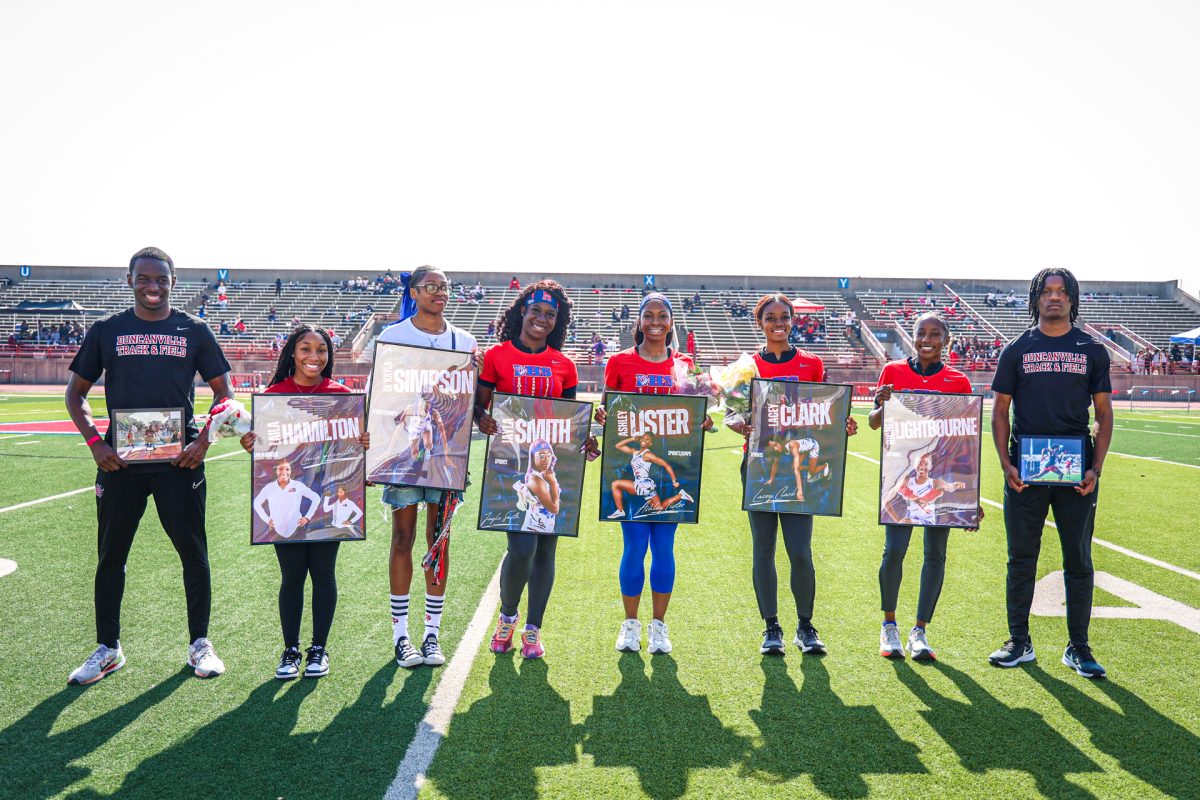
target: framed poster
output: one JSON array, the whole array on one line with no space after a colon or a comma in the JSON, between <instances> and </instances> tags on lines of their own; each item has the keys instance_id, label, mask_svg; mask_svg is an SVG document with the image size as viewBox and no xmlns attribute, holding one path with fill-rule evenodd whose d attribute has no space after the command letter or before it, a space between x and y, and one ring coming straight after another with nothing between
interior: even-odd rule
<instances>
[{"instance_id":1,"label":"framed poster","mask_svg":"<svg viewBox=\"0 0 1200 800\"><path fill-rule=\"evenodd\" d=\"M184 408L113 409L111 416L113 431L113 446L118 456L127 462L136 463L170 462L179 456L183 450L184 428Z\"/></svg>"},{"instance_id":2,"label":"framed poster","mask_svg":"<svg viewBox=\"0 0 1200 800\"><path fill-rule=\"evenodd\" d=\"M707 414L707 398L703 396L665 395L607 392L600 488L600 521L618 520L693 524L698 522L703 456L703 424Z\"/></svg>"},{"instance_id":3,"label":"framed poster","mask_svg":"<svg viewBox=\"0 0 1200 800\"><path fill-rule=\"evenodd\" d=\"M983 396L975 395L896 392L884 403L881 443L879 524L889 524L973 528L979 526L980 481Z\"/></svg>"},{"instance_id":4,"label":"framed poster","mask_svg":"<svg viewBox=\"0 0 1200 800\"><path fill-rule=\"evenodd\" d=\"M367 480L376 483L462 491L466 485L475 392L476 374L471 353L408 345L376 342L370 388L367 426L373 440L366 459Z\"/></svg>"},{"instance_id":5,"label":"framed poster","mask_svg":"<svg viewBox=\"0 0 1200 800\"><path fill-rule=\"evenodd\" d=\"M1081 436L1023 436L1019 437L1020 459L1020 476L1023 483L1037 485L1075 485L1082 482L1085 470L1085 437Z\"/></svg>"},{"instance_id":6,"label":"framed poster","mask_svg":"<svg viewBox=\"0 0 1200 800\"><path fill-rule=\"evenodd\" d=\"M834 516L842 515L847 444L846 419L849 415L853 387L849 385L754 378L751 383L750 414L752 430L747 447L746 469L742 510Z\"/></svg>"},{"instance_id":7,"label":"framed poster","mask_svg":"<svg viewBox=\"0 0 1200 800\"><path fill-rule=\"evenodd\" d=\"M478 524L480 530L521 531L548 535L577 536L586 458L581 449L589 434L592 404L587 402L495 393L490 413L501 429L497 434L488 438Z\"/></svg>"},{"instance_id":8,"label":"framed poster","mask_svg":"<svg viewBox=\"0 0 1200 800\"><path fill-rule=\"evenodd\" d=\"M365 508L364 450L359 440L363 431L365 398L363 394L333 393L325 394L257 394L252 396L252 421L255 438L252 456L251 544L354 540L365 539Z\"/></svg>"}]
</instances>

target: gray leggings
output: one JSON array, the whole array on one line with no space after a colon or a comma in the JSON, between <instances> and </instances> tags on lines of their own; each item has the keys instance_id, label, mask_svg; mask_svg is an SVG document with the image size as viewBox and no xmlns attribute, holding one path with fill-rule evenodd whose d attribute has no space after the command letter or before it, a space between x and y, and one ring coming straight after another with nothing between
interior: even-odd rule
<instances>
[{"instance_id":1,"label":"gray leggings","mask_svg":"<svg viewBox=\"0 0 1200 800\"><path fill-rule=\"evenodd\" d=\"M950 528L944 527L924 527L924 554L916 619L931 622L943 584L948 540ZM903 575L903 563L914 526L902 525L885 525L885 546L879 573L882 611L895 613L898 595Z\"/></svg>"},{"instance_id":2,"label":"gray leggings","mask_svg":"<svg viewBox=\"0 0 1200 800\"><path fill-rule=\"evenodd\" d=\"M790 585L800 621L807 622L811 620L815 594L815 573L811 548L813 521L811 514L779 514L771 512L748 511L752 540L753 562L752 568L753 582L761 618L766 619L777 616L777 576L775 560L778 527L782 527L784 544L790 563Z\"/></svg>"},{"instance_id":3,"label":"gray leggings","mask_svg":"<svg viewBox=\"0 0 1200 800\"><path fill-rule=\"evenodd\" d=\"M527 583L529 588L527 623L540 628L555 577L555 555L558 537L524 532L508 532L508 547L501 570L500 583L501 613L509 616L516 615L521 595Z\"/></svg>"}]
</instances>

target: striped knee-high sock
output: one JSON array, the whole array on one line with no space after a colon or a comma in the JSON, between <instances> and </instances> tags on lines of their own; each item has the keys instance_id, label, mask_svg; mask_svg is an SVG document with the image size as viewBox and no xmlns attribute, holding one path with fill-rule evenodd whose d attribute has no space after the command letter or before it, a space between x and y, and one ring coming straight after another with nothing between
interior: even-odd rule
<instances>
[{"instance_id":1,"label":"striped knee-high sock","mask_svg":"<svg viewBox=\"0 0 1200 800\"><path fill-rule=\"evenodd\" d=\"M440 625L444 604L444 596L435 596L427 593L425 599L425 629L424 636L427 637L431 634L438 635L440 629Z\"/></svg>"},{"instance_id":2,"label":"striped knee-high sock","mask_svg":"<svg viewBox=\"0 0 1200 800\"><path fill-rule=\"evenodd\" d=\"M390 598L391 613L393 628L393 638L394 646L403 637L408 637L407 623L410 595L393 595Z\"/></svg>"}]
</instances>

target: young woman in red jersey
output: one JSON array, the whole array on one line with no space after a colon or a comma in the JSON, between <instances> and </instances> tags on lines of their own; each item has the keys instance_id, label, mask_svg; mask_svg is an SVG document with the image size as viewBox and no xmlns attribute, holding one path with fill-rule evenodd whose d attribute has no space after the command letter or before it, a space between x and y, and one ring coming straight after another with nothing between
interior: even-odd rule
<instances>
[{"instance_id":1,"label":"young woman in red jersey","mask_svg":"<svg viewBox=\"0 0 1200 800\"><path fill-rule=\"evenodd\" d=\"M652 620L649 627L648 648L651 653L669 653L672 648L665 620L675 577L674 541L677 525L673 523L621 521L624 546L619 572L619 579L625 615L616 643L616 650L633 653L640 649L641 627L638 612L645 579L645 559L648 548L651 553L650 583L652 592ZM635 346L612 356L605 367L605 390L649 394L676 394L675 376L685 373L694 365L690 357L673 349L673 311L669 299L661 293L651 291L642 298L634 331ZM596 410L596 421L602 425L606 416L604 406ZM711 418L705 417L704 430L712 429Z\"/></svg>"},{"instance_id":2,"label":"young woman in red jersey","mask_svg":"<svg viewBox=\"0 0 1200 800\"><path fill-rule=\"evenodd\" d=\"M313 624L312 645L308 648L303 677L315 678L329 673L329 659L326 646L337 602L336 561L340 541L322 541L301 543L275 544L275 550L282 577L278 601L285 648L275 675L279 680L290 680L301 675L299 641L306 579L311 576L313 587ZM294 329L282 348L276 370L266 393L295 394L344 393L350 390L331 379L333 367L333 344L327 332L303 323ZM256 435L252 431L239 439L243 448L252 453ZM365 420L360 440L365 449L370 445Z\"/></svg>"},{"instance_id":3,"label":"young woman in red jersey","mask_svg":"<svg viewBox=\"0 0 1200 800\"><path fill-rule=\"evenodd\" d=\"M497 320L499 344L490 348L485 355L477 384L476 417L480 431L490 436L498 432L498 425L488 412L494 392L554 398L575 399L577 389L577 371L574 362L560 351L571 319L571 302L560 283L547 279L526 287ZM519 531L508 532L508 548L501 568L500 587L501 606L499 619L490 644L493 653L503 653L511 649L518 619L518 604L527 583L529 588L527 622L520 636L523 658L539 658L545 655L539 632L554 580L557 536ZM538 501L552 503L552 512L557 513L557 486L555 482L552 495Z\"/></svg>"},{"instance_id":4,"label":"young woman in red jersey","mask_svg":"<svg viewBox=\"0 0 1200 800\"><path fill-rule=\"evenodd\" d=\"M810 514L784 514L762 511L748 511L753 551L752 576L759 609L766 625L760 653L782 655L784 651L783 631L777 616L777 577L775 558L778 528L782 528L785 547L791 566L790 582L798 616L798 625L794 643L805 653L823 654L827 651L812 623L815 594L815 573L811 549L813 520ZM754 317L765 338L764 345L753 356L758 375L765 379L824 382L826 378L824 365L819 356L791 345L788 340L794 316L792 301L784 295L776 293L761 297L754 308ZM779 445L792 453L798 492L802 500L801 475L809 473L809 467L802 468L797 462L813 460L801 456L804 440ZM753 427L747 422L729 424L732 430L748 437ZM845 424L848 435L857 434L857 422L849 416ZM742 482L746 480L746 457L744 453L741 469Z\"/></svg>"},{"instance_id":5,"label":"young woman in red jersey","mask_svg":"<svg viewBox=\"0 0 1200 800\"><path fill-rule=\"evenodd\" d=\"M874 430L880 429L883 419L882 404L896 392L920 392L969 394L973 390L970 381L962 372L941 363L942 352L952 339L946 322L937 312L929 312L918 317L914 324L913 337L916 355L907 359L890 362L883 368L874 400L875 408L870 412L869 425ZM936 655L927 642L926 627L932 618L944 579L949 528L940 526L924 526L924 554L916 621L907 638L908 653L916 660L935 660ZM881 605L884 616L880 637L880 655L889 658L904 658L904 647L900 641L895 613L905 557L913 529L913 525L885 525L885 547L879 574Z\"/></svg>"}]
</instances>

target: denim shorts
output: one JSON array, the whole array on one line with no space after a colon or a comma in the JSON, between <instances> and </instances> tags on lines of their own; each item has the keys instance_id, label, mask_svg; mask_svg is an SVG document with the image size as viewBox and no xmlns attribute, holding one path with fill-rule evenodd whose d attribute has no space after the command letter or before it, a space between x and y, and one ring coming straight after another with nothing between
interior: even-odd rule
<instances>
[{"instance_id":1,"label":"denim shorts","mask_svg":"<svg viewBox=\"0 0 1200 800\"><path fill-rule=\"evenodd\" d=\"M451 490L445 490L412 486L389 486L384 487L382 501L386 504L398 509L407 507L415 504L426 503L434 505L438 504L442 501L444 493ZM462 493L458 493L460 501L462 500Z\"/></svg>"}]
</instances>

